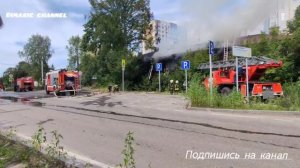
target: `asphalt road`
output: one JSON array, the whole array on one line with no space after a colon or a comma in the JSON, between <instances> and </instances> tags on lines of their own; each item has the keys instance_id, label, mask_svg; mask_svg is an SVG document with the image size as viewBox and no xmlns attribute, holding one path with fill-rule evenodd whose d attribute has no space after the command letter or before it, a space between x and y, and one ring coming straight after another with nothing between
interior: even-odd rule
<instances>
[{"instance_id":1,"label":"asphalt road","mask_svg":"<svg viewBox=\"0 0 300 168\"><path fill-rule=\"evenodd\" d=\"M149 167L156 168L271 168L300 168L300 115L273 113L275 114L255 113L215 112L203 110L186 110L187 102L183 97L176 96L141 93L103 94L92 96L58 97L45 97L43 92L21 93L25 95L1 92L0 97L10 96L26 98L26 95L37 95L36 99L15 101L0 98L0 129L4 130L12 126L16 127L19 136L30 137L37 129L40 124L48 131L56 130L63 135L63 146L71 153L82 159L101 167L108 165L113 166L122 162L122 152L124 145L124 140L128 131L134 132L135 144L135 157L137 168L145 168ZM218 158L213 157L201 159L202 153L217 154ZM229 154L240 155L238 159L228 158ZM286 155L282 160L277 158L282 154ZM225 153L227 157L219 157ZM270 159L269 154L273 156ZM245 155L253 157L245 157Z\"/></svg>"}]
</instances>

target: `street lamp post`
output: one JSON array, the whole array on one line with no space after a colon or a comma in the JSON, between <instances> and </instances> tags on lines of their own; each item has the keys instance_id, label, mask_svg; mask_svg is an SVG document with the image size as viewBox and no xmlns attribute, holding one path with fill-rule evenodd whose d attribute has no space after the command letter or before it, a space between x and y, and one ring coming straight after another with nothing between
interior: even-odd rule
<instances>
[{"instance_id":1,"label":"street lamp post","mask_svg":"<svg viewBox=\"0 0 300 168\"><path fill-rule=\"evenodd\" d=\"M44 80L43 73L43 57L41 60L41 76L42 86L43 84L43 78Z\"/></svg>"}]
</instances>

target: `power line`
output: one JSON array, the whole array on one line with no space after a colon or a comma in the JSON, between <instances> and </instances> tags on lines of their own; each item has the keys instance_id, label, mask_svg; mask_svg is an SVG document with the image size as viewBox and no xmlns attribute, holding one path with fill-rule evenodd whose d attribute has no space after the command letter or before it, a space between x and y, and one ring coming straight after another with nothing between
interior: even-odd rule
<instances>
[{"instance_id":1,"label":"power line","mask_svg":"<svg viewBox=\"0 0 300 168\"><path fill-rule=\"evenodd\" d=\"M15 66L15 64L11 64L0 62L0 66L1 65L14 66Z\"/></svg>"}]
</instances>

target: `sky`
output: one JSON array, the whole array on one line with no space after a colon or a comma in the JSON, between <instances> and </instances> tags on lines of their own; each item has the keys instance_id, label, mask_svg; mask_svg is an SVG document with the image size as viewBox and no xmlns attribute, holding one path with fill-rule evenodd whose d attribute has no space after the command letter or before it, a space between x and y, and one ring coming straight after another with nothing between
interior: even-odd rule
<instances>
[{"instance_id":1,"label":"sky","mask_svg":"<svg viewBox=\"0 0 300 168\"><path fill-rule=\"evenodd\" d=\"M31 35L38 34L44 36L48 36L51 40L51 46L54 51L54 53L48 63L50 65L54 65L56 69L66 68L67 64L67 53L66 46L70 37L76 35L83 35L83 24L87 21L85 16L89 15L90 7L88 0L11 0L7 1L1 0L0 5L0 14L4 23L4 27L0 31L0 77L7 68L15 66L18 62L24 60L18 56L18 51L21 51ZM182 10L182 6L185 0L151 0L151 9L154 15L154 18L181 24L190 19L191 15L185 15L184 10ZM12 18L6 17L6 14L14 12L31 12L35 14L52 12L59 13L66 13L67 17L65 18ZM226 4L220 5L220 12L225 15L228 10L244 3L245 0L226 0ZM221 3L225 0L213 0ZM204 6L207 1L202 0ZM196 1L198 6L199 0L193 0Z\"/></svg>"}]
</instances>

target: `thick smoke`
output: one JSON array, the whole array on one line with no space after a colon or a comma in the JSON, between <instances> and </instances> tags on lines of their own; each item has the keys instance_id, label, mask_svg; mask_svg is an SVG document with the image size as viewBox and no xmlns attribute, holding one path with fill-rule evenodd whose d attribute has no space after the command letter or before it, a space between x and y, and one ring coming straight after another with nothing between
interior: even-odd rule
<instances>
[{"instance_id":1,"label":"thick smoke","mask_svg":"<svg viewBox=\"0 0 300 168\"><path fill-rule=\"evenodd\" d=\"M181 3L180 14L181 12L186 20L178 24L180 26L176 36L177 38L177 43L171 46L168 44L161 43L159 47L159 52L155 53L155 57L157 58L174 54L183 53L189 50L191 51L199 49L206 46L205 44L210 40L223 42L222 41L228 40L231 44L239 37L254 31L258 32L262 29L256 30L258 26L263 24L265 20L269 18L275 12L278 7L277 0L182 0ZM284 0L278 0L282 2L287 2Z\"/></svg>"},{"instance_id":2,"label":"thick smoke","mask_svg":"<svg viewBox=\"0 0 300 168\"><path fill-rule=\"evenodd\" d=\"M3 22L1 16L0 17L0 28L2 28L3 24Z\"/></svg>"}]
</instances>

